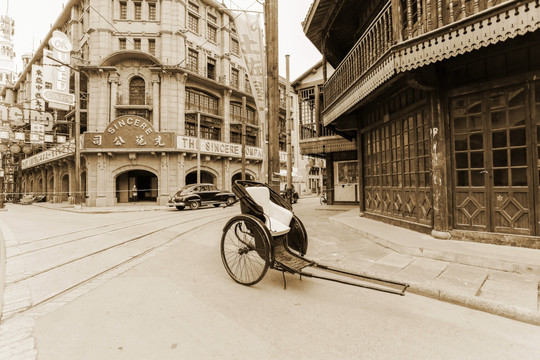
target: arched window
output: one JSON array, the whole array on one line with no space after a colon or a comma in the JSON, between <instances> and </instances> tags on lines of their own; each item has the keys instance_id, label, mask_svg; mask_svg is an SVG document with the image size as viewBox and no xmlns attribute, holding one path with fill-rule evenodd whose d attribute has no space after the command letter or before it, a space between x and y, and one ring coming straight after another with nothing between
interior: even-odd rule
<instances>
[{"instance_id":1,"label":"arched window","mask_svg":"<svg viewBox=\"0 0 540 360\"><path fill-rule=\"evenodd\" d=\"M130 105L145 105L145 80L140 77L134 77L130 82L129 93Z\"/></svg>"}]
</instances>

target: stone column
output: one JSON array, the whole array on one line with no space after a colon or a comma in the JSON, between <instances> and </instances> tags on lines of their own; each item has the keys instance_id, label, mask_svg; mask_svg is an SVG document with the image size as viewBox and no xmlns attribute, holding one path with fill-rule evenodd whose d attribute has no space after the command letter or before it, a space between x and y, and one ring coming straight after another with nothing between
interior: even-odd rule
<instances>
[{"instance_id":1,"label":"stone column","mask_svg":"<svg viewBox=\"0 0 540 360\"><path fill-rule=\"evenodd\" d=\"M230 141L230 124L231 120L230 111L230 101L232 93L232 90L224 90L223 93L223 117L224 121L223 126L223 134L222 138L224 142L229 143Z\"/></svg>"},{"instance_id":2,"label":"stone column","mask_svg":"<svg viewBox=\"0 0 540 360\"><path fill-rule=\"evenodd\" d=\"M160 94L160 78L158 73L152 73L152 88L153 92L152 99L152 109L153 125L156 131L161 131L162 129L160 118L160 105L161 101Z\"/></svg>"},{"instance_id":3,"label":"stone column","mask_svg":"<svg viewBox=\"0 0 540 360\"><path fill-rule=\"evenodd\" d=\"M181 74L177 74L176 78L177 82L178 92L177 98L175 99L177 103L177 119L171 119L168 121L174 121L175 125L173 129L176 129L177 133L181 135L185 135L185 111L186 95L185 86L187 82L188 76L185 72Z\"/></svg>"},{"instance_id":4,"label":"stone column","mask_svg":"<svg viewBox=\"0 0 540 360\"><path fill-rule=\"evenodd\" d=\"M96 188L95 190L97 195L96 200L96 206L108 206L107 191L107 171L106 173L108 159L106 154L102 153L98 153L96 161ZM112 197L116 196L113 193Z\"/></svg>"},{"instance_id":5,"label":"stone column","mask_svg":"<svg viewBox=\"0 0 540 360\"><path fill-rule=\"evenodd\" d=\"M168 200L169 192L169 157L166 152L161 152L161 172L159 176L159 183L160 183L159 187L158 204L161 205L166 205Z\"/></svg>"},{"instance_id":6,"label":"stone column","mask_svg":"<svg viewBox=\"0 0 540 360\"><path fill-rule=\"evenodd\" d=\"M115 106L117 103L117 97L119 81L119 78L117 74L116 74L109 76L109 81L111 85L110 106L110 120L108 121L112 122L116 117L116 110Z\"/></svg>"}]
</instances>

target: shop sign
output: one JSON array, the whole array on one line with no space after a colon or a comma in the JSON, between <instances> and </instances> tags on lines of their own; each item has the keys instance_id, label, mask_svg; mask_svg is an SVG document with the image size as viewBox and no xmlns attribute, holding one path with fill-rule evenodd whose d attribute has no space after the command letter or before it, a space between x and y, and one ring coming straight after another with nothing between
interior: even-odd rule
<instances>
[{"instance_id":1,"label":"shop sign","mask_svg":"<svg viewBox=\"0 0 540 360\"><path fill-rule=\"evenodd\" d=\"M206 139L200 139L200 149L201 153L215 155L235 157L242 157L242 147L240 144L220 142ZM197 137L177 136L177 148L183 150L191 152L197 152ZM245 153L247 158L259 160L263 160L263 152L262 148L246 146Z\"/></svg>"},{"instance_id":2,"label":"shop sign","mask_svg":"<svg viewBox=\"0 0 540 360\"><path fill-rule=\"evenodd\" d=\"M86 132L84 135L84 148L103 148L110 149L114 148L121 149L135 149L140 148L159 149L174 148L174 134L165 132L156 132L152 124L147 120L142 117L134 115L124 115L119 117L109 124L103 133L94 133Z\"/></svg>"},{"instance_id":3,"label":"shop sign","mask_svg":"<svg viewBox=\"0 0 540 360\"><path fill-rule=\"evenodd\" d=\"M74 139L65 144L56 146L50 149L21 160L21 169L25 169L29 168L45 163L65 157L75 154L75 146ZM26 152L24 147L22 152Z\"/></svg>"},{"instance_id":4,"label":"shop sign","mask_svg":"<svg viewBox=\"0 0 540 360\"><path fill-rule=\"evenodd\" d=\"M43 111L45 108L45 102L42 95L45 88L43 71L43 67L38 65L32 65L32 70L31 93L31 105L32 109L39 111Z\"/></svg>"},{"instance_id":5,"label":"shop sign","mask_svg":"<svg viewBox=\"0 0 540 360\"><path fill-rule=\"evenodd\" d=\"M30 119L39 120L39 121L48 123L52 122L54 118L52 113L47 112L43 111L38 111L31 109L26 109L19 106L14 106L7 104L0 104L0 118L3 120L9 121L15 125L21 125L30 121Z\"/></svg>"},{"instance_id":6,"label":"shop sign","mask_svg":"<svg viewBox=\"0 0 540 360\"><path fill-rule=\"evenodd\" d=\"M55 30L52 35L49 41L49 44L52 49L52 59L46 57L45 57L44 61L46 65L53 65L49 67L51 76L52 89L48 90L44 96L49 103L49 107L66 110L74 104L74 95L69 93L69 67L60 64L68 64L70 61L70 53L72 49L72 45L68 36L61 31ZM58 62L54 61L54 59L58 60Z\"/></svg>"}]
</instances>

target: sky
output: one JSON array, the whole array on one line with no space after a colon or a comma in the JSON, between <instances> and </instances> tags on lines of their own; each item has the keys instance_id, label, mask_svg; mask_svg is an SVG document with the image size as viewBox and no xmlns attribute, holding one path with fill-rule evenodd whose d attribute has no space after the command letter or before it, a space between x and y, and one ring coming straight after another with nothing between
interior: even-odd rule
<instances>
[{"instance_id":1,"label":"sky","mask_svg":"<svg viewBox=\"0 0 540 360\"><path fill-rule=\"evenodd\" d=\"M318 51L304 35L301 24L305 17L313 0L279 0L278 4L279 12L278 18L279 46L279 72L284 78L286 74L285 55L290 55L290 80L293 81L321 59L322 55ZM68 2L67 0L0 0L0 14L6 14L6 9L9 16L15 20L15 33L14 40L16 56L17 72L22 71L21 56L38 48L62 10L62 6ZM222 0L229 9L241 9L263 12L263 0Z\"/></svg>"}]
</instances>

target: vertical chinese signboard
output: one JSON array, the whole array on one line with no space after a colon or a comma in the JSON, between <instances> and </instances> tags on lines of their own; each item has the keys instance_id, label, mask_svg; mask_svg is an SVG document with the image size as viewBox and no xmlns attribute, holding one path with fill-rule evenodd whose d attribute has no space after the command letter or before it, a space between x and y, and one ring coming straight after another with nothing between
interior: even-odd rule
<instances>
[{"instance_id":1,"label":"vertical chinese signboard","mask_svg":"<svg viewBox=\"0 0 540 360\"><path fill-rule=\"evenodd\" d=\"M257 106L260 121L262 122L264 118L265 100L265 91L264 78L265 74L264 65L264 44L262 40L259 14L248 14L242 11L235 19L235 23L238 31L241 49L243 55L250 80L251 89Z\"/></svg>"},{"instance_id":2,"label":"vertical chinese signboard","mask_svg":"<svg viewBox=\"0 0 540 360\"><path fill-rule=\"evenodd\" d=\"M38 119L42 117L37 115L33 116L33 113L41 114L45 109L45 101L43 98L43 91L45 90L44 81L43 67L38 65L32 65L31 99L31 122L30 143L43 143L44 139L44 124Z\"/></svg>"}]
</instances>

